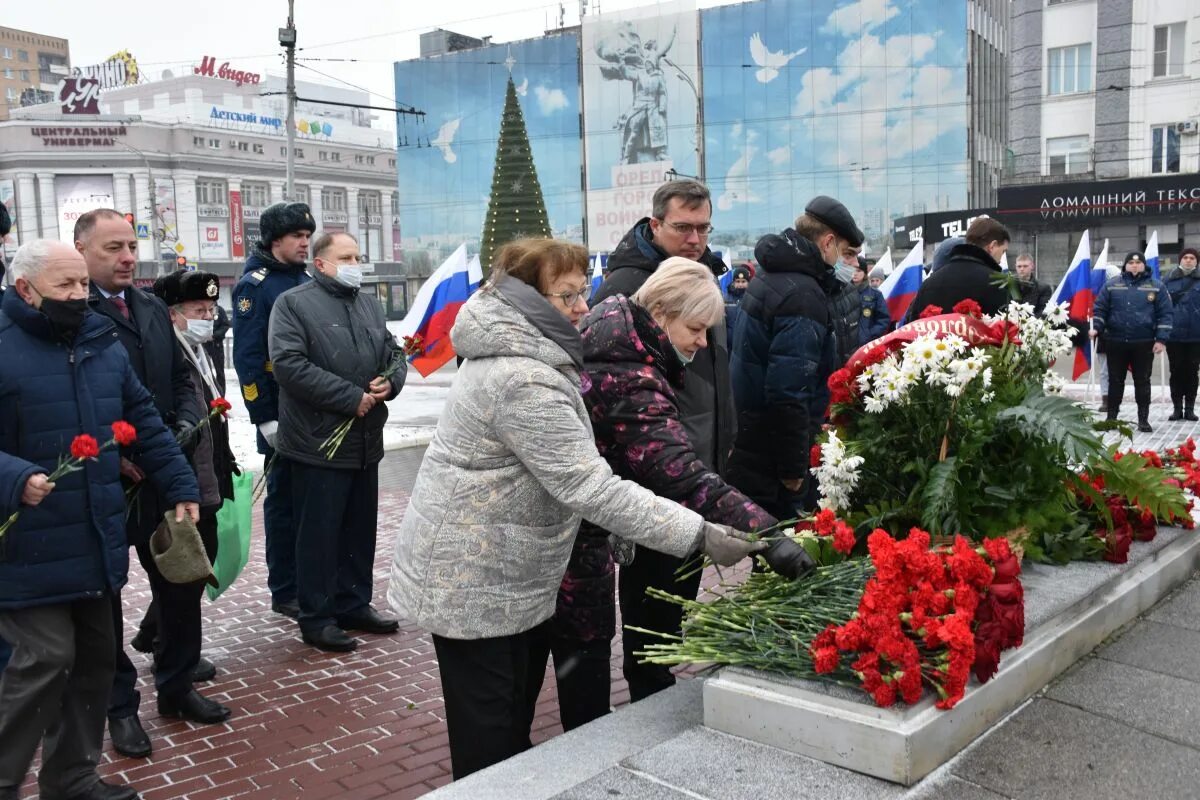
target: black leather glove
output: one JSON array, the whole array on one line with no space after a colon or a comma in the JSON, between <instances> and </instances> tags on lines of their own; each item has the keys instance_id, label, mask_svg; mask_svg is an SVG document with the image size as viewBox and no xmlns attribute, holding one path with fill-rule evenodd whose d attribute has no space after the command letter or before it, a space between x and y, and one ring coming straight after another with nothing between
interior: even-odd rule
<instances>
[{"instance_id":1,"label":"black leather glove","mask_svg":"<svg viewBox=\"0 0 1200 800\"><path fill-rule=\"evenodd\" d=\"M185 423L180 423L173 427L173 433L185 456L189 459L193 457L198 441L198 430L196 426Z\"/></svg>"},{"instance_id":2,"label":"black leather glove","mask_svg":"<svg viewBox=\"0 0 1200 800\"><path fill-rule=\"evenodd\" d=\"M786 578L791 579L799 578L815 568L815 563L804 548L787 537L780 537L771 540L768 547L762 554L772 570Z\"/></svg>"}]
</instances>

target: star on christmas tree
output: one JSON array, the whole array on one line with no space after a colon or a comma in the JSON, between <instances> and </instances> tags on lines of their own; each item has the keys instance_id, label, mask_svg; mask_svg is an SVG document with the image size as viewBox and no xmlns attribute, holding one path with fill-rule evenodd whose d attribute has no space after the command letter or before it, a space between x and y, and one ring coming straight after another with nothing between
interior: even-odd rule
<instances>
[{"instance_id":1,"label":"star on christmas tree","mask_svg":"<svg viewBox=\"0 0 1200 800\"><path fill-rule=\"evenodd\" d=\"M523 236L551 237L551 233L543 196L530 149L528 136L510 68L489 201L484 223L480 255L480 263L486 274L489 270L495 253L504 243Z\"/></svg>"}]
</instances>

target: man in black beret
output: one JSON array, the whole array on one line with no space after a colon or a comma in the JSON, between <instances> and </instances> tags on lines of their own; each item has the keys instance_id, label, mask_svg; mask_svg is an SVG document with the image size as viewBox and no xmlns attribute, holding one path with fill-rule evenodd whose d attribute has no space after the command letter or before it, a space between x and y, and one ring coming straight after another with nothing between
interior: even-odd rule
<instances>
[{"instance_id":1,"label":"man in black beret","mask_svg":"<svg viewBox=\"0 0 1200 800\"><path fill-rule=\"evenodd\" d=\"M267 473L267 496L263 505L268 582L273 611L295 619L298 615L296 580L296 542L292 511L293 505L291 471L287 460L273 459L278 426L278 391L268 350L268 325L272 308L279 295L311 280L305 269L311 235L315 232L316 224L308 206L302 203L278 203L266 209L260 217L261 240L247 260L243 275L233 290L233 359L251 421L258 427L257 445L265 464L273 464Z\"/></svg>"},{"instance_id":2,"label":"man in black beret","mask_svg":"<svg viewBox=\"0 0 1200 800\"><path fill-rule=\"evenodd\" d=\"M828 399L827 378L838 366L831 299L843 292L834 267L842 262L857 264L857 253L865 239L845 206L831 197L819 196L811 201L792 229L760 238L754 253L760 269L740 305L742 317L734 337L730 368L739 426L729 470L729 481L779 520L795 517L797 506L813 507L817 495L809 471L809 450L823 421Z\"/></svg>"}]
</instances>

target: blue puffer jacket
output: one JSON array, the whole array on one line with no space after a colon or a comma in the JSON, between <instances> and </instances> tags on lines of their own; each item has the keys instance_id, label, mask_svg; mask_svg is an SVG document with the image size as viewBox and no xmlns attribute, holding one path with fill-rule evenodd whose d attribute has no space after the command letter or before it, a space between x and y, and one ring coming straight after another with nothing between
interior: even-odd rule
<instances>
[{"instance_id":1,"label":"blue puffer jacket","mask_svg":"<svg viewBox=\"0 0 1200 800\"><path fill-rule=\"evenodd\" d=\"M1165 280L1166 289L1171 298L1173 315L1170 342L1200 342L1200 270L1194 269L1189 273L1177 268Z\"/></svg>"},{"instance_id":2,"label":"blue puffer jacket","mask_svg":"<svg viewBox=\"0 0 1200 800\"><path fill-rule=\"evenodd\" d=\"M1104 339L1123 342L1166 342L1171 335L1173 314L1171 299L1162 282L1154 278L1147 270L1135 275L1124 270L1120 275L1108 281L1101 291L1095 303L1093 315L1094 327Z\"/></svg>"},{"instance_id":3,"label":"blue puffer jacket","mask_svg":"<svg viewBox=\"0 0 1200 800\"><path fill-rule=\"evenodd\" d=\"M887 333L891 322L890 314L885 300L881 292L865 284L860 290L862 302L862 315L859 321L859 342L860 346L876 339Z\"/></svg>"},{"instance_id":4,"label":"blue puffer jacket","mask_svg":"<svg viewBox=\"0 0 1200 800\"><path fill-rule=\"evenodd\" d=\"M20 505L26 480L35 473L53 471L77 434L89 433L102 445L112 438L111 423L123 418L137 429L138 439L128 455L144 471L171 504L200 499L195 476L171 434L162 423L149 394L136 377L111 322L94 313L88 313L72 347L54 338L47 318L9 290L0 302L0 465L0 520L20 510L16 523L0 539L0 610L68 602L118 590L126 581L128 562L124 497L119 474L119 450L111 448L58 481L54 490L35 508Z\"/></svg>"},{"instance_id":5,"label":"blue puffer jacket","mask_svg":"<svg viewBox=\"0 0 1200 800\"><path fill-rule=\"evenodd\" d=\"M741 304L730 368L739 428L729 472L730 482L754 498L768 498L778 490L780 479L805 478L809 473L809 448L823 420L829 397L826 381L835 368L836 353L830 299L840 286L813 243L789 229L780 235L770 234L759 241L755 253L763 272L752 281Z\"/></svg>"}]
</instances>

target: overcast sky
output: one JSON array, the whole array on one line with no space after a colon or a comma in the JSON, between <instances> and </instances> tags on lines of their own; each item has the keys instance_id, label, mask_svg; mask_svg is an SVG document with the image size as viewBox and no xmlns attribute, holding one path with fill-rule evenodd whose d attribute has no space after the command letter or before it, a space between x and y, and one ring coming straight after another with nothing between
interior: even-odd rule
<instances>
[{"instance_id":1,"label":"overcast sky","mask_svg":"<svg viewBox=\"0 0 1200 800\"><path fill-rule=\"evenodd\" d=\"M284 74L283 63L276 30L286 23L287 0L199 0L195 2L158 4L136 3L98 4L91 0L52 0L48 2L4 3L3 26L68 38L72 65L84 66L100 62L119 50L129 49L146 75L155 78L166 68L179 74L197 64L203 55L212 55L238 69ZM478 37L492 35L497 42L540 36L547 27L556 27L560 3L521 0L296 0L298 79L337 83L311 70L316 70L372 91L372 104L390 105L395 93L392 62L419 56L419 33L439 27ZM654 4L652 0L599 0L601 12ZM579 0L564 0L567 26L579 21ZM699 0L698 7L722 5L732 0ZM356 63L335 60L307 61L311 59L357 59Z\"/></svg>"}]
</instances>

